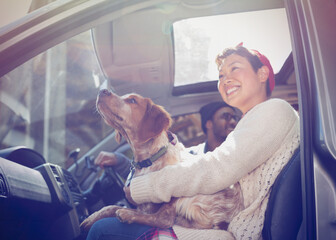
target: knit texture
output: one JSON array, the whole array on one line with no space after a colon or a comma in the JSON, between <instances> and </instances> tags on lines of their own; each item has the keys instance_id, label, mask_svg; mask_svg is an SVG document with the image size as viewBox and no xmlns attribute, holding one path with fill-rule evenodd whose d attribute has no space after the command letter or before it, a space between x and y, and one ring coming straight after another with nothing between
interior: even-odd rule
<instances>
[{"instance_id":1,"label":"knit texture","mask_svg":"<svg viewBox=\"0 0 336 240\"><path fill-rule=\"evenodd\" d=\"M237 125L234 131L229 134L225 142L213 151L203 155L195 156L195 155L176 165L166 167L162 170L132 179L131 187L132 198L138 203L151 202L169 202L171 197L192 196L198 194L211 194L223 189L239 181L243 193L245 209L235 216L229 225L228 231L187 229L179 226L172 227L180 240L189 239L261 239L261 233L263 226L264 218L271 187L280 171L289 160L299 145L299 121L298 114L287 102L280 99L271 99L255 106L254 108L247 112Z\"/></svg>"}]
</instances>

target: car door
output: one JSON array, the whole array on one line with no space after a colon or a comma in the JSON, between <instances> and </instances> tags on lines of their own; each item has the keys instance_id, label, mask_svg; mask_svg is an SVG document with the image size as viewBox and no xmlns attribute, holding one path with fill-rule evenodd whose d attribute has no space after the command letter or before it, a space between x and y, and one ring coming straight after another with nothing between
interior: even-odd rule
<instances>
[{"instance_id":1,"label":"car door","mask_svg":"<svg viewBox=\"0 0 336 240\"><path fill-rule=\"evenodd\" d=\"M325 0L320 1L312 0L286 0L293 45L293 51L300 103L301 129L301 150L303 194L303 221L300 239L336 239L335 221L336 217L336 197L335 193L336 173L336 133L335 129L336 109L335 100L336 84L335 78L336 74L336 32L335 28L336 20L336 2Z\"/></svg>"}]
</instances>

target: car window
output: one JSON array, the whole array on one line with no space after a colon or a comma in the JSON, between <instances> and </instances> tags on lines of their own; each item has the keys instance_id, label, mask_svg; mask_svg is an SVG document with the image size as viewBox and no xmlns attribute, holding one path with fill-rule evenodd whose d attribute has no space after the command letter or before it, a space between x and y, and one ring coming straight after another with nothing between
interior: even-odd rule
<instances>
[{"instance_id":1,"label":"car window","mask_svg":"<svg viewBox=\"0 0 336 240\"><path fill-rule=\"evenodd\" d=\"M103 123L95 107L95 101L99 87L104 81L93 50L90 30L72 38L46 51L30 60L4 76L0 80L0 149L22 145L33 149L42 154L48 162L54 163L66 168L73 163L73 159L68 159L68 153L77 148L81 149L79 157L103 139L112 129Z\"/></svg>"},{"instance_id":2,"label":"car window","mask_svg":"<svg viewBox=\"0 0 336 240\"><path fill-rule=\"evenodd\" d=\"M209 81L218 80L218 71L214 60L217 54L223 50L223 46L235 46L242 42L248 48L253 49L257 49L268 57L276 74L280 70L291 51L291 45L286 13L284 8L228 14L205 17L191 18L175 22L173 26L174 35L175 65L175 75L174 86L178 86Z\"/></svg>"}]
</instances>

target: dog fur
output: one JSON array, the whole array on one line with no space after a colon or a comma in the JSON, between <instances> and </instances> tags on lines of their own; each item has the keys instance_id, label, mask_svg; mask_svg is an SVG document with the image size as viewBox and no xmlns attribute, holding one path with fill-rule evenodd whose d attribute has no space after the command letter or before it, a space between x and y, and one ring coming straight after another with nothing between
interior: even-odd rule
<instances>
[{"instance_id":1,"label":"dog fur","mask_svg":"<svg viewBox=\"0 0 336 240\"><path fill-rule=\"evenodd\" d=\"M134 177L146 174L153 171L157 171L166 166L178 163L181 159L181 152L185 149L181 143L171 144L167 133L172 121L170 115L160 106L153 103L151 99L135 94L131 94L120 97L107 90L101 90L97 98L97 109L107 124L115 128L117 132L117 137L119 141L122 136L128 141L134 154L134 161L139 162L152 156L159 151L161 147L168 146L167 152L147 168L136 169ZM161 228L168 228L175 224L189 228L206 229L226 229L233 216L243 209L243 198L239 183L236 183L230 187L214 194L210 195L198 195L191 197L174 198L168 203L157 204L151 203L141 204L135 209L122 208L118 206L107 206L89 216L81 225L81 229L88 230L94 222L102 218L117 216L121 221L131 223L135 222Z\"/></svg>"}]
</instances>

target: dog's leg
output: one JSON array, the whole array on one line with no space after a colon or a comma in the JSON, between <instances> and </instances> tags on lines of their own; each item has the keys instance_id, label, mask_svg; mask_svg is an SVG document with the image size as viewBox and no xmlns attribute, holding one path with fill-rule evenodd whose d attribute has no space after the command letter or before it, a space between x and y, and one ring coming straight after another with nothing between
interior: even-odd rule
<instances>
[{"instance_id":1,"label":"dog's leg","mask_svg":"<svg viewBox=\"0 0 336 240\"><path fill-rule=\"evenodd\" d=\"M129 223L133 223L134 222L160 228L168 228L173 226L175 221L176 215L175 203L169 203L169 204L165 204L156 212L152 214L147 214L140 211L125 208L117 210L116 214L120 221Z\"/></svg>"},{"instance_id":2,"label":"dog's leg","mask_svg":"<svg viewBox=\"0 0 336 240\"><path fill-rule=\"evenodd\" d=\"M122 207L114 205L110 206L107 206L97 211L92 214L87 218L80 224L80 228L84 231L89 231L89 230L94 223L99 220L108 217L116 217L116 212L117 210L122 208Z\"/></svg>"}]
</instances>

